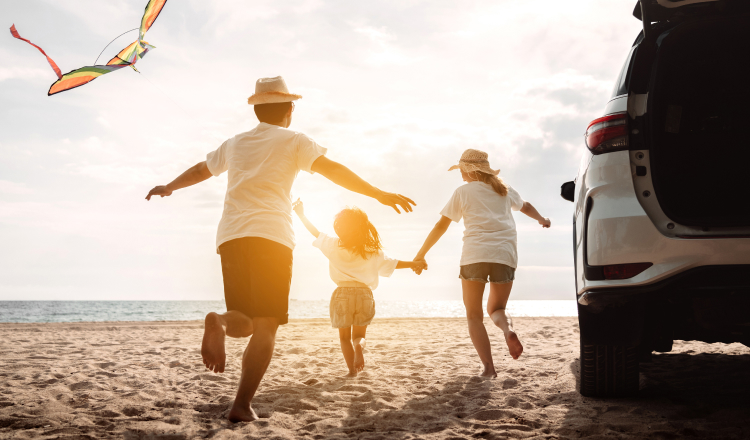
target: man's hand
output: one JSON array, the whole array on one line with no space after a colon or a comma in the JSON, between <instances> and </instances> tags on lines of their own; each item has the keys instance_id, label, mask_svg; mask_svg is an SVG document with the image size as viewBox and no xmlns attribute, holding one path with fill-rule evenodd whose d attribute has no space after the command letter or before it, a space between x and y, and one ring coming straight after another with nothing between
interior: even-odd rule
<instances>
[{"instance_id":1,"label":"man's hand","mask_svg":"<svg viewBox=\"0 0 750 440\"><path fill-rule=\"evenodd\" d=\"M170 196L172 193L172 191L168 189L169 188L165 185L161 185L155 187L150 191L146 197L146 200L151 200L149 199L153 196L162 196L160 197Z\"/></svg>"},{"instance_id":2,"label":"man's hand","mask_svg":"<svg viewBox=\"0 0 750 440\"><path fill-rule=\"evenodd\" d=\"M538 221L539 224L544 228L550 228L551 224L551 222L549 218L543 218L543 219Z\"/></svg>"},{"instance_id":3,"label":"man's hand","mask_svg":"<svg viewBox=\"0 0 750 440\"><path fill-rule=\"evenodd\" d=\"M392 207L396 212L400 214L402 212L398 209L399 205L405 212L412 212L412 205L416 205L416 203L410 199L402 195L393 193L389 193L382 191L376 198L381 204Z\"/></svg>"},{"instance_id":4,"label":"man's hand","mask_svg":"<svg viewBox=\"0 0 750 440\"><path fill-rule=\"evenodd\" d=\"M304 216L304 206L302 201L298 198L292 205L292 209L297 213L297 215L301 217Z\"/></svg>"}]
</instances>

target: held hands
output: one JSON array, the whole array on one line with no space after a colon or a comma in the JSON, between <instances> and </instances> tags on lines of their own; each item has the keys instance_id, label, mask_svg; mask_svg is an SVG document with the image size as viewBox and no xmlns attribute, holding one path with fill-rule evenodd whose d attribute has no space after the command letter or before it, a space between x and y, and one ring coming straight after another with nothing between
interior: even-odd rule
<instances>
[{"instance_id":1,"label":"held hands","mask_svg":"<svg viewBox=\"0 0 750 440\"><path fill-rule=\"evenodd\" d=\"M292 209L297 213L297 215L301 217L304 216L304 206L302 201L298 198L292 205Z\"/></svg>"},{"instance_id":2,"label":"held hands","mask_svg":"<svg viewBox=\"0 0 750 440\"><path fill-rule=\"evenodd\" d=\"M428 265L426 261L427 260L421 259L417 259L413 260L413 264L412 269L417 275L421 275L422 271L428 269Z\"/></svg>"},{"instance_id":3,"label":"held hands","mask_svg":"<svg viewBox=\"0 0 750 440\"><path fill-rule=\"evenodd\" d=\"M544 228L550 228L551 224L551 222L549 218L543 218L543 219L538 221L539 224Z\"/></svg>"},{"instance_id":4,"label":"held hands","mask_svg":"<svg viewBox=\"0 0 750 440\"><path fill-rule=\"evenodd\" d=\"M161 185L155 187L151 190L150 191L146 197L146 200L150 201L151 196L158 196L163 197L172 195L172 191L168 189L169 188L165 185Z\"/></svg>"}]
</instances>

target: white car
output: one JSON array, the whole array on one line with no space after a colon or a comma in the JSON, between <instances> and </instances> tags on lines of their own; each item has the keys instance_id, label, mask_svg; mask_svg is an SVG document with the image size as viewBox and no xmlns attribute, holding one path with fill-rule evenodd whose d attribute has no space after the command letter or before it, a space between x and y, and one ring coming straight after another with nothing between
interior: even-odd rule
<instances>
[{"instance_id":1,"label":"white car","mask_svg":"<svg viewBox=\"0 0 750 440\"><path fill-rule=\"evenodd\" d=\"M580 391L585 396L619 396L637 393L639 385L639 362L650 358L652 351L669 352L675 339L750 344L750 2L738 0L641 0L634 14L638 19L645 15L644 28L633 45L602 116L591 122L585 133L585 151L576 181L563 184L561 196L575 203L573 234L576 284L581 336Z\"/></svg>"}]
</instances>

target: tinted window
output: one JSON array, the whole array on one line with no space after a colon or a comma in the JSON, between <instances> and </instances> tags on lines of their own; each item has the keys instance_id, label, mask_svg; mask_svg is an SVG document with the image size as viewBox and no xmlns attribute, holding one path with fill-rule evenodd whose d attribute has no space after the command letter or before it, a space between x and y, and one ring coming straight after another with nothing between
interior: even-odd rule
<instances>
[{"instance_id":1,"label":"tinted window","mask_svg":"<svg viewBox=\"0 0 750 440\"><path fill-rule=\"evenodd\" d=\"M611 97L613 98L620 95L627 94L627 83L628 75L632 57L635 50L637 46L633 46L628 54L628 55L617 79Z\"/></svg>"}]
</instances>

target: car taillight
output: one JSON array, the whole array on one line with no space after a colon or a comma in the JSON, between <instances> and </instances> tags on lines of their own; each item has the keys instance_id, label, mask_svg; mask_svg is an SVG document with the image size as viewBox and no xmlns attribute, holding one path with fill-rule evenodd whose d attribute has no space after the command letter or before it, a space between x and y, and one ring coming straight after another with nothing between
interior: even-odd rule
<instances>
[{"instance_id":1,"label":"car taillight","mask_svg":"<svg viewBox=\"0 0 750 440\"><path fill-rule=\"evenodd\" d=\"M624 150L628 148L627 124L627 113L618 113L593 120L589 125L585 134L585 141L587 146L593 154L599 154L616 151Z\"/></svg>"},{"instance_id":2,"label":"car taillight","mask_svg":"<svg viewBox=\"0 0 750 440\"><path fill-rule=\"evenodd\" d=\"M619 280L631 278L641 273L653 265L653 263L633 263L629 264L606 265L602 267L605 280Z\"/></svg>"}]
</instances>

